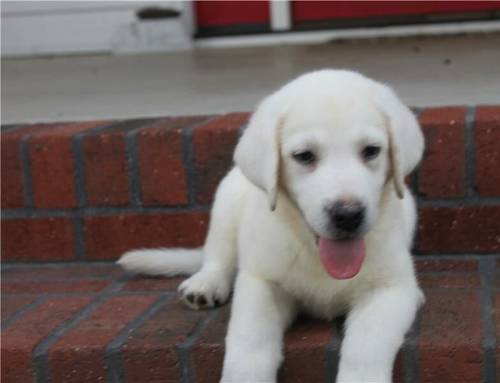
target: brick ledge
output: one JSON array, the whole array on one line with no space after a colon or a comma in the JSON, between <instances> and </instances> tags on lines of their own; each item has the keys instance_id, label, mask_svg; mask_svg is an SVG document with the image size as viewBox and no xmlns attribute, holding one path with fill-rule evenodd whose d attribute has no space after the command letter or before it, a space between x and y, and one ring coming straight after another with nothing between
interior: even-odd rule
<instances>
[{"instance_id":1,"label":"brick ledge","mask_svg":"<svg viewBox=\"0 0 500 383\"><path fill-rule=\"evenodd\" d=\"M202 244L207 227L208 213L216 185L231 166L232 153L239 136L248 119L249 113L232 113L221 116L198 116L13 126L2 129L1 139L2 159L2 257L4 261L52 261L113 260L129 248L159 246L198 246ZM408 180L417 196L420 212L419 227L415 248L416 253L500 253L500 171L500 106L456 107L421 109L417 111L426 137L427 149L422 165Z\"/></svg>"}]
</instances>

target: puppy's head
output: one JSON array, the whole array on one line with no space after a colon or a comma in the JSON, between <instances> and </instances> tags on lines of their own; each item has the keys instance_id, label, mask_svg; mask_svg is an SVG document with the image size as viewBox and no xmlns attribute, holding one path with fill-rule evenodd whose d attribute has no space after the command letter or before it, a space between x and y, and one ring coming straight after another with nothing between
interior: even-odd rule
<instances>
[{"instance_id":1,"label":"puppy's head","mask_svg":"<svg viewBox=\"0 0 500 383\"><path fill-rule=\"evenodd\" d=\"M400 199L404 196L404 177L411 172L420 160L423 150L423 139L418 123L411 112L388 87L355 73L346 71L324 70L299 77L264 100L257 109L235 151L235 162L248 179L267 194L271 210L279 201L279 189L284 189L296 204L308 226L318 239L319 253L327 272L335 278L351 278L359 272L365 255L363 238L377 220L383 188L392 188Z\"/></svg>"}]
</instances>

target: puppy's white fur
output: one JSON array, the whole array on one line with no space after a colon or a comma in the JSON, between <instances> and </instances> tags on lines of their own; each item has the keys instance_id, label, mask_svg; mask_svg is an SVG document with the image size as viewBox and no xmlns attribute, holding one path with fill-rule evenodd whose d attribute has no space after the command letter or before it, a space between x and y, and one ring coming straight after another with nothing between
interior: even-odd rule
<instances>
[{"instance_id":1,"label":"puppy's white fur","mask_svg":"<svg viewBox=\"0 0 500 383\"><path fill-rule=\"evenodd\" d=\"M226 352L222 377L222 382L274 382L282 359L283 333L300 309L327 320L346 312L347 317L337 382L390 382L396 354L423 298L417 283L409 250L416 220L414 201L403 181L421 159L423 148L423 138L416 119L388 87L351 71L323 70L301 76L265 99L256 110L235 152L236 167L222 181L216 194L208 236L203 251L203 261L196 249L182 254L177 250L140 250L126 253L119 262L125 269L152 274L192 273L200 266L199 271L180 285L180 292L186 303L195 308L210 307L227 300L235 276L233 307L226 340ZM326 273L320 261L315 237L330 236L326 206L342 198L356 198L366 207L366 219L362 228L366 245L366 258L358 275L348 280L335 280ZM299 150L312 150L318 157L315 167L305 167L292 159L292 154ZM375 144L381 147L381 154L373 161L363 161L360 156L363 145Z\"/></svg>"}]
</instances>

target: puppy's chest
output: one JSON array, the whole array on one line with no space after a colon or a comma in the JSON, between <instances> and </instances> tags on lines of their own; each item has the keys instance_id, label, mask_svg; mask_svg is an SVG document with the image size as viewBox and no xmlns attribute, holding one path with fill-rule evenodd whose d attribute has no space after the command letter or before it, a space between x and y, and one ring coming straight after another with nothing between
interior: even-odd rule
<instances>
[{"instance_id":1,"label":"puppy's chest","mask_svg":"<svg viewBox=\"0 0 500 383\"><path fill-rule=\"evenodd\" d=\"M309 259L298 257L283 276L280 282L284 290L296 298L302 308L311 314L324 318L331 319L346 310L349 302L349 282L334 280L323 270L320 261L316 262L308 256Z\"/></svg>"}]
</instances>

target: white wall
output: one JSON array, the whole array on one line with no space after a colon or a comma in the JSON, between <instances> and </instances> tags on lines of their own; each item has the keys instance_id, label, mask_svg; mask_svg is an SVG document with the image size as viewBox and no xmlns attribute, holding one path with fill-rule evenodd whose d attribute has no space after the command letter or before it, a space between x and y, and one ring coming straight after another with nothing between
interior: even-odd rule
<instances>
[{"instance_id":1,"label":"white wall","mask_svg":"<svg viewBox=\"0 0 500 383\"><path fill-rule=\"evenodd\" d=\"M52 1L40 2L28 1L24 2L2 1L0 5L1 9L1 51L3 57L55 54L67 54L97 52L134 52L189 48L193 24L191 6L190 2L174 1L101 1ZM182 19L163 19L152 21L139 21L136 15L136 10L150 6L163 7L182 11Z\"/></svg>"}]
</instances>

